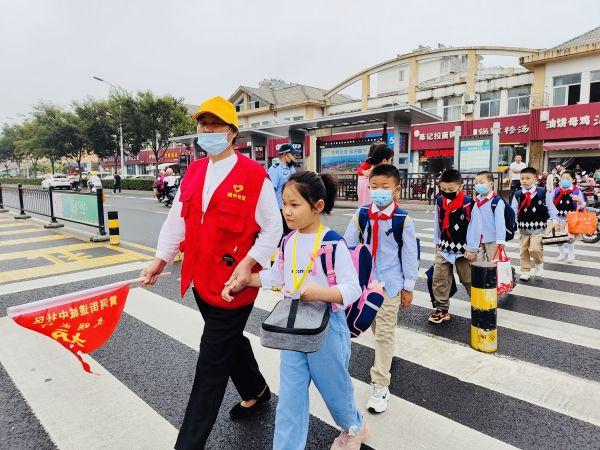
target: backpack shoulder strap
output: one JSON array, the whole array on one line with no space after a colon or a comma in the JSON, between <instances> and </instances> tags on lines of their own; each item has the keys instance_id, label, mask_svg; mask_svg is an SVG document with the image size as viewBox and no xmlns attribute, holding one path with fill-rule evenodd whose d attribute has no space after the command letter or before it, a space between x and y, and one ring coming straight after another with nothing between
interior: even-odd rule
<instances>
[{"instance_id":1,"label":"backpack shoulder strap","mask_svg":"<svg viewBox=\"0 0 600 450\"><path fill-rule=\"evenodd\" d=\"M392 230L394 238L398 246L398 257L401 265L402 263L402 255L403 237L403 233L405 222L408 216L409 216L407 211L401 208L397 207L394 211L392 219Z\"/></svg>"},{"instance_id":2,"label":"backpack shoulder strap","mask_svg":"<svg viewBox=\"0 0 600 450\"><path fill-rule=\"evenodd\" d=\"M279 266L283 271L284 263L284 250L287 243L292 236L296 231L297 230L292 231L282 238L280 247L279 256Z\"/></svg>"},{"instance_id":3,"label":"backpack shoulder strap","mask_svg":"<svg viewBox=\"0 0 600 450\"><path fill-rule=\"evenodd\" d=\"M500 201L500 200L504 200L498 195L496 195L492 198L491 203L491 208L494 215L495 213L495 211L497 206Z\"/></svg>"},{"instance_id":4,"label":"backpack shoulder strap","mask_svg":"<svg viewBox=\"0 0 600 450\"><path fill-rule=\"evenodd\" d=\"M322 267L327 277L329 287L336 286L335 265L335 255L337 244L344 239L334 230L329 230L323 238L321 247L319 251Z\"/></svg>"},{"instance_id":5,"label":"backpack shoulder strap","mask_svg":"<svg viewBox=\"0 0 600 450\"><path fill-rule=\"evenodd\" d=\"M365 205L360 208L357 216L356 214L353 216L359 232L359 243L370 243L371 239L371 231L369 215L370 205Z\"/></svg>"}]
</instances>

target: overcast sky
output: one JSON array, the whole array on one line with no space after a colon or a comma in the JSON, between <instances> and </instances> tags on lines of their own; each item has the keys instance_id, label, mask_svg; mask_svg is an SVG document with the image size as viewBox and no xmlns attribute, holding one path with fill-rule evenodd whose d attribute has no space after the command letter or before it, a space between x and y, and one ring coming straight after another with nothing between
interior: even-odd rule
<instances>
[{"instance_id":1,"label":"overcast sky","mask_svg":"<svg viewBox=\"0 0 600 450\"><path fill-rule=\"evenodd\" d=\"M183 1L179 0L1 0L0 5L0 123L19 121L39 99L65 105L74 99L107 97L108 87L91 78L96 75L131 91L149 89L159 94L171 94L193 105L212 95L230 96L240 84L255 86L263 78L276 77L327 89L357 71L411 50L421 44L434 46L439 42L449 45L500 45L539 48L550 47L600 25L600 2L596 0L552 0L454 1L276 0Z\"/></svg>"}]
</instances>

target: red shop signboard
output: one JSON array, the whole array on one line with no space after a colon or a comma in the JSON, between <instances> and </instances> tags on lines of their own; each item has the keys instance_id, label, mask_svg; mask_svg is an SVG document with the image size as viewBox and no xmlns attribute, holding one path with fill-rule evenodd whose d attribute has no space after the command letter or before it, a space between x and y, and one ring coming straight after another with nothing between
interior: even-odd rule
<instances>
[{"instance_id":1,"label":"red shop signboard","mask_svg":"<svg viewBox=\"0 0 600 450\"><path fill-rule=\"evenodd\" d=\"M552 140L600 137L600 102L594 103L545 108L532 111L532 123L533 127L532 136L532 140Z\"/></svg>"}]
</instances>

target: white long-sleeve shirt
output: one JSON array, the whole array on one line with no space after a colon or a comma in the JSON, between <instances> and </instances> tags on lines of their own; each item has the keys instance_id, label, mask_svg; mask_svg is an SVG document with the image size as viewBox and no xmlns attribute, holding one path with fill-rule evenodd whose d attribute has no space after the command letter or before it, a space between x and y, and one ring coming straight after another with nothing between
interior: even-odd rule
<instances>
[{"instance_id":1,"label":"white long-sleeve shirt","mask_svg":"<svg viewBox=\"0 0 600 450\"><path fill-rule=\"evenodd\" d=\"M481 207L475 206L480 212L481 214L482 243L488 243L495 242L498 244L505 245L506 234L505 211L505 202L499 200L494 212L492 208L492 202L495 192L491 192L487 195L483 197L480 193L477 197L477 200L482 201L487 198L487 200Z\"/></svg>"},{"instance_id":2,"label":"white long-sleeve shirt","mask_svg":"<svg viewBox=\"0 0 600 450\"><path fill-rule=\"evenodd\" d=\"M267 267L283 233L283 228L273 185L269 179L265 178L259 197L255 214L255 219L260 228L257 239L248 254L262 266ZM185 221L181 214L182 205L179 199L180 193L178 190L170 211L160 231L157 247L156 256L169 263L173 261L179 250L179 243L185 239ZM236 164L238 156L234 154L215 163L209 160L203 189L202 210L205 212L215 191L228 175Z\"/></svg>"},{"instance_id":3,"label":"white long-sleeve shirt","mask_svg":"<svg viewBox=\"0 0 600 450\"><path fill-rule=\"evenodd\" d=\"M336 288L340 291L344 306L349 305L359 299L362 293L357 274L353 264L351 255L346 245L342 240L336 245L335 260ZM266 289L276 286L280 286L289 292L293 292L292 251L294 236L286 240L284 251L284 268L280 268L279 255L272 267L260 272L261 286ZM298 233L297 254L297 278L300 279L310 260L317 234L303 233ZM312 283L325 287L329 287L327 276L322 268L321 258L316 258L314 266L314 275L312 269L303 284L306 285ZM323 236L328 232L330 228L324 227Z\"/></svg>"}]
</instances>

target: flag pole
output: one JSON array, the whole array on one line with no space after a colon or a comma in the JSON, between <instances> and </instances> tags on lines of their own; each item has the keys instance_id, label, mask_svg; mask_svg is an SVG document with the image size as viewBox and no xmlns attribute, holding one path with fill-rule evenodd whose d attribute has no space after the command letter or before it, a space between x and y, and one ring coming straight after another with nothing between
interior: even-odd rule
<instances>
[{"instance_id":1,"label":"flag pole","mask_svg":"<svg viewBox=\"0 0 600 450\"><path fill-rule=\"evenodd\" d=\"M121 281L98 287L53 297L21 305L12 306L7 309L7 316L12 317L24 314L28 314L40 310L57 306L69 301L75 301L79 298L99 294L103 292L112 290L131 284L137 283L143 281L146 277L137 277L139 278ZM169 276L172 272L166 272L158 275L159 278Z\"/></svg>"}]
</instances>

